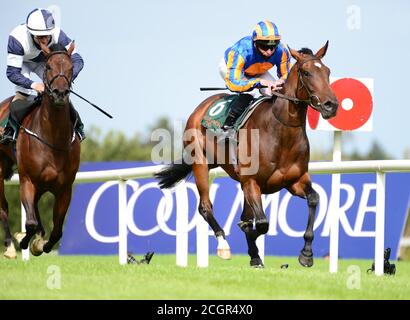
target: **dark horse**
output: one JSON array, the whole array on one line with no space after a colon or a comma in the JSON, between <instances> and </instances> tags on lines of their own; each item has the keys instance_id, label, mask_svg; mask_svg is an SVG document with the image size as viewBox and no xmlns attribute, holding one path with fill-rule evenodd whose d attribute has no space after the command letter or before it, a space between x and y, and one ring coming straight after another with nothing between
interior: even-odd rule
<instances>
[{"instance_id":1,"label":"dark horse","mask_svg":"<svg viewBox=\"0 0 410 320\"><path fill-rule=\"evenodd\" d=\"M49 253L62 236L62 228L72 195L72 185L79 167L80 157L80 143L78 138L74 133L74 129L70 118L69 95L72 82L73 70L71 55L74 49L73 42L67 51L62 45L53 45L49 48L42 46L42 50L46 57L46 65L43 78L45 86L45 91L42 95L40 105L30 110L20 125L18 138L15 147L15 154L11 145L5 146L0 146L0 216L6 231L5 243L7 248L5 256L12 259L16 256L8 224L8 205L4 193L4 181L12 176L12 165L17 164L20 183L20 199L27 213L26 226L26 233L20 233L16 235L22 249L26 250L33 235L37 234L37 238L31 243L30 248L33 255L40 255L43 251ZM45 234L38 208L38 201L45 192L51 192L55 198L53 213L53 229L47 242L42 239ZM7 99L0 104L0 113L6 112L13 97Z\"/></svg>"},{"instance_id":2,"label":"dark horse","mask_svg":"<svg viewBox=\"0 0 410 320\"><path fill-rule=\"evenodd\" d=\"M209 170L220 166L234 179L240 182L244 195L244 206L239 226L245 233L252 267L263 267L255 241L259 235L267 233L269 224L262 206L261 194L271 194L285 188L292 194L308 200L309 213L307 226L304 236L305 244L299 255L299 261L301 265L309 267L313 265L312 241L314 236L313 227L315 214L319 199L318 193L313 189L308 169L310 150L308 138L306 134L306 113L309 105L321 113L323 118L327 119L336 116L338 101L329 84L330 69L321 60L327 51L328 41L315 55L308 49L297 51L290 49L291 56L297 60L293 66L281 92L275 98L266 100L261 103L244 125L245 136L239 134L238 159L241 159L241 154L251 151L251 161L258 161L258 169L253 173L245 173L247 166L239 160L239 173L231 163L226 162L229 157L225 148L224 163L210 163L209 159L217 157L218 149L215 141L210 140L200 122L210 106L224 95L214 95L208 98L199 105L188 119L185 131L193 130L197 133L184 138L185 151L189 146L194 151L189 154L195 159L190 164L185 160L180 164L171 164L157 174L161 187L168 188L173 186L193 171L200 197L199 212L212 228L218 240L218 255L223 258L230 258L230 250L225 238L224 232L215 219L209 195ZM249 131L257 128L259 136L259 143L251 142Z\"/></svg>"}]
</instances>

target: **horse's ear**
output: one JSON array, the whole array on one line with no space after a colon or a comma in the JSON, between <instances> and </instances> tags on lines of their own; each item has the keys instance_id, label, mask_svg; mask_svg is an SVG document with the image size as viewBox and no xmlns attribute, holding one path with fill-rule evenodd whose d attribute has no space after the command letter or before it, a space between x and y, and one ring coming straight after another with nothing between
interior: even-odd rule
<instances>
[{"instance_id":1,"label":"horse's ear","mask_svg":"<svg viewBox=\"0 0 410 320\"><path fill-rule=\"evenodd\" d=\"M50 54L51 50L45 45L40 42L39 44L41 49L46 56L48 56Z\"/></svg>"},{"instance_id":2,"label":"horse's ear","mask_svg":"<svg viewBox=\"0 0 410 320\"><path fill-rule=\"evenodd\" d=\"M300 53L298 51L293 49L288 46L288 49L292 57L298 61L301 59L302 59L302 57Z\"/></svg>"},{"instance_id":3,"label":"horse's ear","mask_svg":"<svg viewBox=\"0 0 410 320\"><path fill-rule=\"evenodd\" d=\"M329 42L329 39L324 46L320 49L318 51L315 55L317 58L322 59L325 55L327 51Z\"/></svg>"},{"instance_id":4,"label":"horse's ear","mask_svg":"<svg viewBox=\"0 0 410 320\"><path fill-rule=\"evenodd\" d=\"M73 40L70 44L70 45L67 52L69 56L70 55L71 57L73 50L74 52L75 46L75 40Z\"/></svg>"}]
</instances>

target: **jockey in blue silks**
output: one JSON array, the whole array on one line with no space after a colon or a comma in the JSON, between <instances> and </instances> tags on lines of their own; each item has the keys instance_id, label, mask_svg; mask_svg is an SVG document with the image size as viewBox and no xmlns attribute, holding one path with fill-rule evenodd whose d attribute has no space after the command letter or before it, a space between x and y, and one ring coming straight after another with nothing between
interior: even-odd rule
<instances>
[{"instance_id":1,"label":"jockey in blue silks","mask_svg":"<svg viewBox=\"0 0 410 320\"><path fill-rule=\"evenodd\" d=\"M253 98L259 95L258 87L265 86L268 88L261 89L260 93L265 96L271 96L272 91L280 90L282 85L287 77L291 68L290 59L290 54L286 46L281 41L281 36L276 25L272 22L268 21L261 21L256 26L251 36L244 37L226 50L224 56L219 65L220 74L224 78L227 88L231 91L240 93L239 98L232 104L230 112L223 126L224 130L232 129L235 122L249 104ZM277 69L277 80L268 72L275 65ZM251 94L244 94L246 92Z\"/></svg>"}]
</instances>

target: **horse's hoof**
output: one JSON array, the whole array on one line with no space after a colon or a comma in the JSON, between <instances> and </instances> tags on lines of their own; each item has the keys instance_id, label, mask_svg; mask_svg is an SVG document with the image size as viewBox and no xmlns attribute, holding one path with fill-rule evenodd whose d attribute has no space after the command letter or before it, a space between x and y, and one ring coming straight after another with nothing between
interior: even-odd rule
<instances>
[{"instance_id":1,"label":"horse's hoof","mask_svg":"<svg viewBox=\"0 0 410 320\"><path fill-rule=\"evenodd\" d=\"M269 224L267 220L266 219L262 219L257 221L256 221L255 225L257 232L261 234L265 234L267 233L269 228Z\"/></svg>"},{"instance_id":2,"label":"horse's hoof","mask_svg":"<svg viewBox=\"0 0 410 320\"><path fill-rule=\"evenodd\" d=\"M43 252L43 248L45 243L44 239L40 238L37 238L31 242L30 247L30 251L33 256L40 256Z\"/></svg>"},{"instance_id":3,"label":"horse's hoof","mask_svg":"<svg viewBox=\"0 0 410 320\"><path fill-rule=\"evenodd\" d=\"M220 257L222 259L226 260L230 260L231 258L231 250L229 249L217 249L217 253L218 257Z\"/></svg>"},{"instance_id":4,"label":"horse's hoof","mask_svg":"<svg viewBox=\"0 0 410 320\"><path fill-rule=\"evenodd\" d=\"M3 255L4 255L5 258L10 259L15 259L17 258L17 254L13 243L11 243L7 248Z\"/></svg>"},{"instance_id":5,"label":"horse's hoof","mask_svg":"<svg viewBox=\"0 0 410 320\"><path fill-rule=\"evenodd\" d=\"M252 258L250 262L250 266L254 268L264 268L264 265L261 259L259 258Z\"/></svg>"},{"instance_id":6,"label":"horse's hoof","mask_svg":"<svg viewBox=\"0 0 410 320\"><path fill-rule=\"evenodd\" d=\"M14 237L19 244L20 244L23 239L26 235L26 233L24 232L16 232L14 235Z\"/></svg>"},{"instance_id":7,"label":"horse's hoof","mask_svg":"<svg viewBox=\"0 0 410 320\"><path fill-rule=\"evenodd\" d=\"M304 254L301 252L298 259L299 263L304 267L312 267L313 265L313 255L308 256Z\"/></svg>"},{"instance_id":8,"label":"horse's hoof","mask_svg":"<svg viewBox=\"0 0 410 320\"><path fill-rule=\"evenodd\" d=\"M47 240L46 242L45 240L43 248L43 252L47 253L51 252L52 248L52 247Z\"/></svg>"}]
</instances>

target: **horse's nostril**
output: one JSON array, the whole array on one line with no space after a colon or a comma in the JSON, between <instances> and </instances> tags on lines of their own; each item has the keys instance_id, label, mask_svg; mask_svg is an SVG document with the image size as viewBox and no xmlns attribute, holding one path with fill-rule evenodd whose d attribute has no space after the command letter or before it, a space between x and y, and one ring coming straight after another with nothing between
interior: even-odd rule
<instances>
[{"instance_id":1,"label":"horse's nostril","mask_svg":"<svg viewBox=\"0 0 410 320\"><path fill-rule=\"evenodd\" d=\"M325 108L328 110L336 109L338 107L338 103L337 101L333 101L329 100L330 101L326 101L324 104Z\"/></svg>"}]
</instances>

